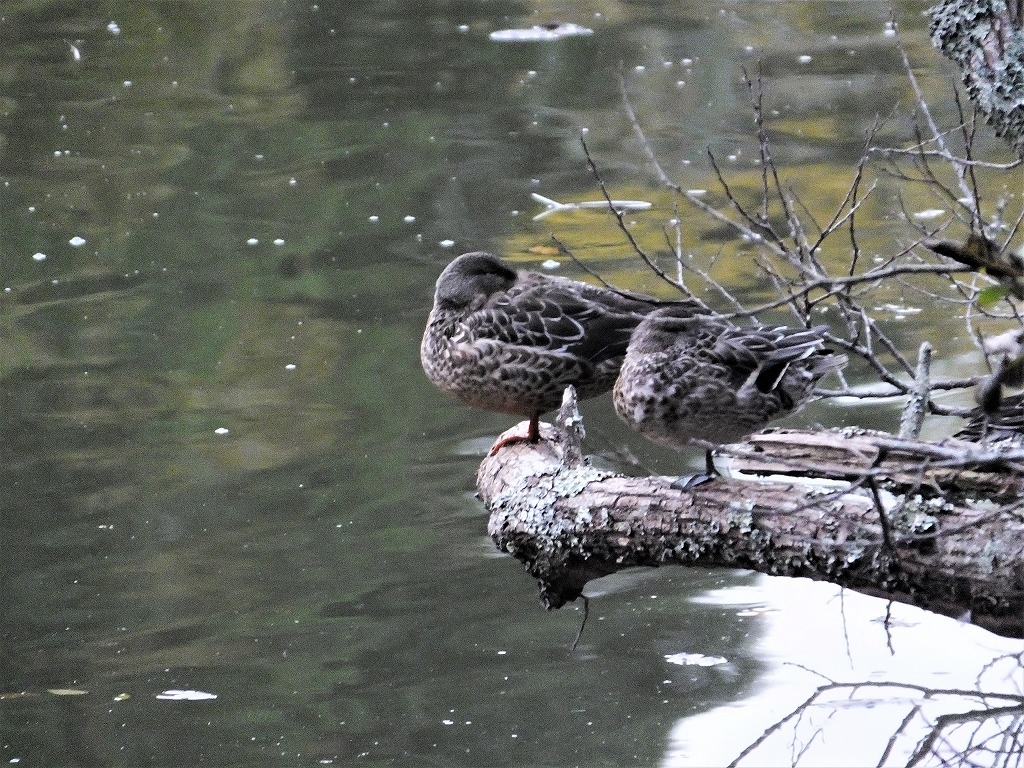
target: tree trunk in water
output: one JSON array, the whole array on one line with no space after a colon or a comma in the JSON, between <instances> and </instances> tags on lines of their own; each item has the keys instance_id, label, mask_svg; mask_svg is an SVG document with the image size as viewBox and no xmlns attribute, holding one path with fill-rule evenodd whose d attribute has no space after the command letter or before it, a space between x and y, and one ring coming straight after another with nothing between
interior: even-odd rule
<instances>
[{"instance_id":1,"label":"tree trunk in water","mask_svg":"<svg viewBox=\"0 0 1024 768\"><path fill-rule=\"evenodd\" d=\"M934 6L929 10L933 43L960 68L963 82L973 102L998 135L1007 140L1017 155L1024 158L1024 27L1024 2L1020 0L948 0Z\"/></svg>"},{"instance_id":2,"label":"tree trunk in water","mask_svg":"<svg viewBox=\"0 0 1024 768\"><path fill-rule=\"evenodd\" d=\"M730 458L732 469L759 476L757 480L717 477L685 487L672 477L631 477L590 467L579 450L582 427L574 402L567 397L557 428L544 423L539 444L515 443L484 459L478 471L478 491L490 514L488 530L499 549L515 555L538 580L542 602L550 610L578 598L587 582L630 566L693 565L751 569L766 574L823 580L970 621L1007 637L1024 636L1024 451L998 453L956 440L937 445L860 430L809 432L786 430L761 433L742 445L727 446L717 455Z\"/></svg>"}]
</instances>

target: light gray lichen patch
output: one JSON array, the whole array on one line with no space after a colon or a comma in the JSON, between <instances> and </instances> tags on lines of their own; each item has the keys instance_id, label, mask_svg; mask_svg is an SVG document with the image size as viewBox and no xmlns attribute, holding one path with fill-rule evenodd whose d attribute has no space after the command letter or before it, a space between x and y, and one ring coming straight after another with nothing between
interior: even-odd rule
<instances>
[{"instance_id":1,"label":"light gray lichen patch","mask_svg":"<svg viewBox=\"0 0 1024 768\"><path fill-rule=\"evenodd\" d=\"M986 543L976 560L976 565L980 573L991 576L1000 565L1013 557L1012 553L1006 551L1005 547L1001 541L997 539L992 539Z\"/></svg>"},{"instance_id":2,"label":"light gray lichen patch","mask_svg":"<svg viewBox=\"0 0 1024 768\"><path fill-rule=\"evenodd\" d=\"M726 512L726 521L729 526L736 529L742 534L749 534L754 528L754 517L752 507L742 507L738 508L731 504Z\"/></svg>"},{"instance_id":3,"label":"light gray lichen patch","mask_svg":"<svg viewBox=\"0 0 1024 768\"><path fill-rule=\"evenodd\" d=\"M576 496L592 483L598 482L614 475L616 473L582 465L574 468L559 468L555 473L552 487L559 498L566 498Z\"/></svg>"},{"instance_id":4,"label":"light gray lichen patch","mask_svg":"<svg viewBox=\"0 0 1024 768\"><path fill-rule=\"evenodd\" d=\"M940 497L925 498L919 493L905 498L902 505L898 505L892 510L890 519L894 529L902 533L917 535L937 533L941 527L940 515L956 513L955 505Z\"/></svg>"},{"instance_id":5,"label":"light gray lichen patch","mask_svg":"<svg viewBox=\"0 0 1024 768\"><path fill-rule=\"evenodd\" d=\"M578 541L576 534L583 528L593 526L596 516L589 507L582 507L571 515L556 514L560 502L579 495L592 483L605 479L615 473L583 466L573 468L558 467L552 471L520 478L492 499L489 510L492 516L501 515L503 527L511 525L520 530L527 530L540 539L552 543L556 548L562 544L572 544ZM598 523L607 518L602 515Z\"/></svg>"}]
</instances>

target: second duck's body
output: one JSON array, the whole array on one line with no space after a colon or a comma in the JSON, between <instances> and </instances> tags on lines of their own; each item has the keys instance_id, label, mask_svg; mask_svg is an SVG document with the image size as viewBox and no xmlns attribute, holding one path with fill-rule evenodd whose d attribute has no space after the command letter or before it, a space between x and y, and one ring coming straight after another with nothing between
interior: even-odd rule
<instances>
[{"instance_id":1,"label":"second duck's body","mask_svg":"<svg viewBox=\"0 0 1024 768\"><path fill-rule=\"evenodd\" d=\"M635 330L613 391L616 411L623 420L657 444L679 449L696 440L719 445L736 441L764 427L770 421L796 411L811 397L815 386L824 375L845 365L847 358L826 349L823 328L793 329L778 327L741 328L720 317L682 312L669 308L652 312Z\"/></svg>"},{"instance_id":2,"label":"second duck's body","mask_svg":"<svg viewBox=\"0 0 1024 768\"><path fill-rule=\"evenodd\" d=\"M1003 397L994 410L990 413L979 407L971 411L968 424L954 435L955 438L971 442L1012 443L1016 445L1024 445L1024 393L1019 393L1014 395Z\"/></svg>"}]
</instances>

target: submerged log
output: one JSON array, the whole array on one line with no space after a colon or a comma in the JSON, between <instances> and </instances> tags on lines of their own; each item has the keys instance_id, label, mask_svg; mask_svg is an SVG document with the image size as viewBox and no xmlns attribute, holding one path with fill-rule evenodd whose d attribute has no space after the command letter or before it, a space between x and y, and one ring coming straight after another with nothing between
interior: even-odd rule
<instances>
[{"instance_id":1,"label":"submerged log","mask_svg":"<svg viewBox=\"0 0 1024 768\"><path fill-rule=\"evenodd\" d=\"M538 581L542 603L550 610L578 598L587 582L628 567L675 564L743 568L771 575L814 578L966 620L1008 637L1024 636L1024 451L1003 453L952 440L939 445L861 430L814 432L783 430L762 433L719 452L744 478L715 477L688 487L673 477L632 477L592 467L581 452L582 423L569 396L556 426L543 423L540 443L516 442L485 458L478 471L477 488L490 514L488 530L498 548L515 556Z\"/></svg>"}]
</instances>

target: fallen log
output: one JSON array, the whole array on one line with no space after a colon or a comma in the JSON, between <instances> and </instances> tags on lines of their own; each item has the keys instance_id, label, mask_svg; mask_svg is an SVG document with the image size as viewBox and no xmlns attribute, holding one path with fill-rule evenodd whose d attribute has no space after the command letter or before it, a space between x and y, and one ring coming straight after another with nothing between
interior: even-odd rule
<instances>
[{"instance_id":1,"label":"fallen log","mask_svg":"<svg viewBox=\"0 0 1024 768\"><path fill-rule=\"evenodd\" d=\"M516 442L483 459L477 476L478 493L490 514L488 530L497 547L521 560L539 583L542 605L552 610L578 598L589 581L632 566L692 565L749 569L770 575L819 579L968 621L1004 636L1024 638L1024 450L1000 451L961 441L928 443L860 429L816 432L773 430L717 452L741 477L716 477L688 485L671 476L634 477L592 467L581 452L582 424L570 391L556 425L543 424L540 443ZM498 437L523 431L523 424Z\"/></svg>"}]
</instances>

